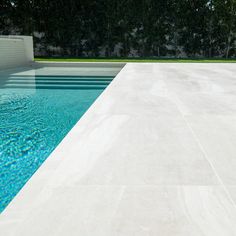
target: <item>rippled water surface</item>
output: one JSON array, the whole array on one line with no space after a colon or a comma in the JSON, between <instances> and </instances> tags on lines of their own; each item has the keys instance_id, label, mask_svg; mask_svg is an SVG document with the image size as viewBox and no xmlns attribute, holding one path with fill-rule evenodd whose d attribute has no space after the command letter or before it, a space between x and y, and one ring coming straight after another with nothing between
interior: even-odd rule
<instances>
[{"instance_id":1,"label":"rippled water surface","mask_svg":"<svg viewBox=\"0 0 236 236\"><path fill-rule=\"evenodd\" d=\"M18 78L8 78L6 82L0 86L0 212L4 209L32 175L39 167L68 132L75 124L108 84L110 79L78 77L70 78L64 77L59 78L55 77L37 77L35 82L33 77L30 78L20 77Z\"/></svg>"}]
</instances>

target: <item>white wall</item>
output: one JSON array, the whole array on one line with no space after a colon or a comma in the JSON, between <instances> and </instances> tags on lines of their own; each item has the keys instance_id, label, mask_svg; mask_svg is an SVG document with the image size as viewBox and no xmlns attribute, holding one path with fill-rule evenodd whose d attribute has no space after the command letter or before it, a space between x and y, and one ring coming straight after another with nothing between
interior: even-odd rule
<instances>
[{"instance_id":1,"label":"white wall","mask_svg":"<svg viewBox=\"0 0 236 236\"><path fill-rule=\"evenodd\" d=\"M27 64L31 63L34 59L33 50L33 40L31 36L0 36L0 69L5 69L10 68L27 65Z\"/></svg>"}]
</instances>

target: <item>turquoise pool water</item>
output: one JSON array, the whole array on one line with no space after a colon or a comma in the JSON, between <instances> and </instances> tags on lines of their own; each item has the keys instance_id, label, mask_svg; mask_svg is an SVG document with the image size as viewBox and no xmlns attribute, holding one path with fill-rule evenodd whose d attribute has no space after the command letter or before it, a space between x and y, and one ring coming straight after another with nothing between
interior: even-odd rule
<instances>
[{"instance_id":1,"label":"turquoise pool water","mask_svg":"<svg viewBox=\"0 0 236 236\"><path fill-rule=\"evenodd\" d=\"M0 78L1 83L0 86L0 213L4 209L49 155L101 93L111 81L113 77L92 77L70 76L12 76L5 78Z\"/></svg>"}]
</instances>

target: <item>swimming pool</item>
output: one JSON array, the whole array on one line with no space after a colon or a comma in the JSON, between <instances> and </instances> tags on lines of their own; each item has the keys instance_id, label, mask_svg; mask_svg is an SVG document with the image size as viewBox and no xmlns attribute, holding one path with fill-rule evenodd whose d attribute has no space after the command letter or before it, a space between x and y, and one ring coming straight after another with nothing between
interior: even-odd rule
<instances>
[{"instance_id":1,"label":"swimming pool","mask_svg":"<svg viewBox=\"0 0 236 236\"><path fill-rule=\"evenodd\" d=\"M28 75L18 73L5 76L0 76L0 166L0 212L4 210L9 203L60 142L112 80L114 76L94 76L64 75Z\"/></svg>"}]
</instances>

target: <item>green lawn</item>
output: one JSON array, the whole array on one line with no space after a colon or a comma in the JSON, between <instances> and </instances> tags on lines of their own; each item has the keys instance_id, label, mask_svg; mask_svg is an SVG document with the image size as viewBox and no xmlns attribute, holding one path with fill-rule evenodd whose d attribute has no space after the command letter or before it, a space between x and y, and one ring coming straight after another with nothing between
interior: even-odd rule
<instances>
[{"instance_id":1,"label":"green lawn","mask_svg":"<svg viewBox=\"0 0 236 236\"><path fill-rule=\"evenodd\" d=\"M60 62L135 62L146 63L150 62L165 63L236 63L236 59L162 59L140 58L92 58L49 58L45 57L44 59L43 57L37 58L36 56L35 61L41 61Z\"/></svg>"}]
</instances>

